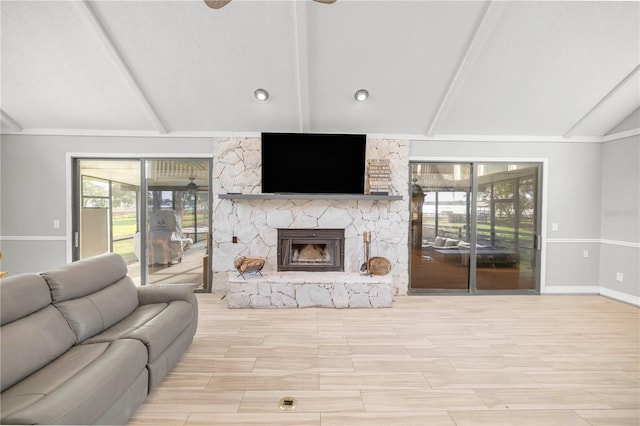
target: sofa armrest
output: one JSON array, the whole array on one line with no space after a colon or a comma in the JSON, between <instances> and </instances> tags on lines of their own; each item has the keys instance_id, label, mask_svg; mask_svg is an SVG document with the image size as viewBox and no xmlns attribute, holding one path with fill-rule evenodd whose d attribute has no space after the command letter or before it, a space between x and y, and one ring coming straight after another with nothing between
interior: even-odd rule
<instances>
[{"instance_id":1,"label":"sofa armrest","mask_svg":"<svg viewBox=\"0 0 640 426\"><path fill-rule=\"evenodd\" d=\"M194 292L195 288L195 285L189 284L153 284L137 287L139 304L142 305L157 303L168 303L173 301L180 300L196 305L197 303Z\"/></svg>"}]
</instances>

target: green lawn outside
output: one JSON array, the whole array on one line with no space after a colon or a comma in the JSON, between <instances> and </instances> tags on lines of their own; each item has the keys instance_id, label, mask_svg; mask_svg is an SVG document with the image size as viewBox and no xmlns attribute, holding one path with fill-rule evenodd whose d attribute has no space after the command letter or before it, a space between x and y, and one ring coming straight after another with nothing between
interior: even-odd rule
<instances>
[{"instance_id":1,"label":"green lawn outside","mask_svg":"<svg viewBox=\"0 0 640 426\"><path fill-rule=\"evenodd\" d=\"M134 249L134 242L133 238L117 241L113 241L113 252L120 254L124 259L127 264L135 262L138 260L135 254Z\"/></svg>"},{"instance_id":2,"label":"green lawn outside","mask_svg":"<svg viewBox=\"0 0 640 426\"><path fill-rule=\"evenodd\" d=\"M114 239L120 238L122 237L133 236L137 230L137 226L135 214L124 216L113 216L113 235Z\"/></svg>"},{"instance_id":3,"label":"green lawn outside","mask_svg":"<svg viewBox=\"0 0 640 426\"><path fill-rule=\"evenodd\" d=\"M532 245L533 239L533 229L532 224L523 224L519 229L519 240L521 245ZM495 236L500 239L513 241L515 228L507 226L495 226L494 228ZM439 225L439 230L453 233L464 232L466 224L462 222L458 223L448 223ZM489 237L490 235L490 225L486 224L478 224L478 235ZM422 225L428 227L434 228L435 224L427 222Z\"/></svg>"}]
</instances>

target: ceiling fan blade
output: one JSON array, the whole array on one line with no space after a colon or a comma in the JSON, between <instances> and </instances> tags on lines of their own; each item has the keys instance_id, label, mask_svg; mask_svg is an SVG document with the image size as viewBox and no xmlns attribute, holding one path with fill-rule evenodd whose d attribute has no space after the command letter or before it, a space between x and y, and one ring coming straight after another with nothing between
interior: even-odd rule
<instances>
[{"instance_id":1,"label":"ceiling fan blade","mask_svg":"<svg viewBox=\"0 0 640 426\"><path fill-rule=\"evenodd\" d=\"M336 2L336 0L314 0L314 1L325 4L332 4Z\"/></svg>"},{"instance_id":2,"label":"ceiling fan blade","mask_svg":"<svg viewBox=\"0 0 640 426\"><path fill-rule=\"evenodd\" d=\"M230 3L231 0L204 0L207 6L213 9L219 9Z\"/></svg>"}]
</instances>

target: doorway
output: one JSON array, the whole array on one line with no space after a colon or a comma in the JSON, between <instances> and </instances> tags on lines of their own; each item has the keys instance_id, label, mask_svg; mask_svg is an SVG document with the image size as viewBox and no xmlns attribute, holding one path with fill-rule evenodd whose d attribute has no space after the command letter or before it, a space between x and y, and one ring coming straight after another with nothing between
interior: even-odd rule
<instances>
[{"instance_id":1,"label":"doorway","mask_svg":"<svg viewBox=\"0 0 640 426\"><path fill-rule=\"evenodd\" d=\"M442 162L410 162L412 189L410 242L410 293L442 292L457 293L507 292L512 293L539 293L539 274L540 256L539 241L540 223L541 163L470 162L466 163Z\"/></svg>"},{"instance_id":2,"label":"doorway","mask_svg":"<svg viewBox=\"0 0 640 426\"><path fill-rule=\"evenodd\" d=\"M190 283L195 285L198 291L210 291L211 285L209 252L210 218L209 209L211 160L194 158L176 159L111 159L73 158L74 179L73 188L73 261L108 252L120 253L126 261L129 274L137 285L160 283Z\"/></svg>"}]
</instances>

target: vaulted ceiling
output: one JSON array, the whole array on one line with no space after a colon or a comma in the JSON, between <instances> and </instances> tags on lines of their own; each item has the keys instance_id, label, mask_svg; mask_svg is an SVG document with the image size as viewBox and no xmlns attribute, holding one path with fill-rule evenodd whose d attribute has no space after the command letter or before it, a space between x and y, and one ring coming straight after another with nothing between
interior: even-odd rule
<instances>
[{"instance_id":1,"label":"vaulted ceiling","mask_svg":"<svg viewBox=\"0 0 640 426\"><path fill-rule=\"evenodd\" d=\"M374 1L338 0L331 5L309 0L288 1L234 0L221 9L208 8L203 0L143 1L1 1L1 91L2 133L19 134L221 135L267 131L364 133L427 138L452 138L473 136L555 138L577 139L603 136L640 106L640 3L636 1ZM254 91L262 87L271 94L266 103L255 100ZM371 95L366 102L356 102L354 92L366 88Z\"/></svg>"}]
</instances>

